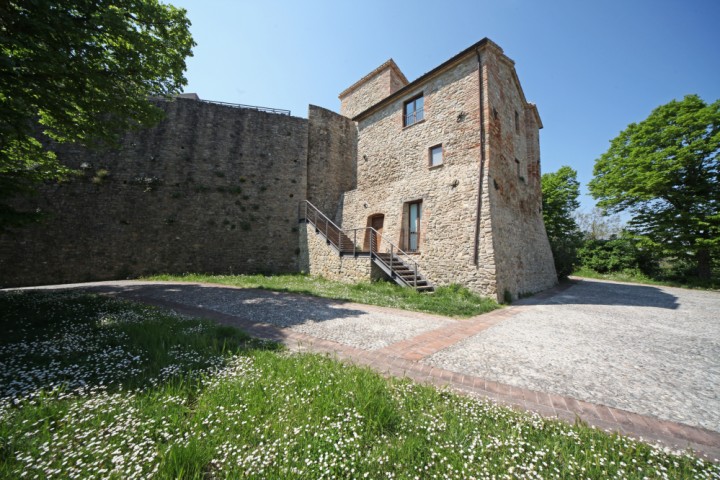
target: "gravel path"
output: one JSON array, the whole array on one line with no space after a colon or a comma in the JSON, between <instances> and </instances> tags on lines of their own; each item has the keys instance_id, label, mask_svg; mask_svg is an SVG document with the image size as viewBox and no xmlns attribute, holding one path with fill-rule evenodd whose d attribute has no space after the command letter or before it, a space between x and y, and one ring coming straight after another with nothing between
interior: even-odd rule
<instances>
[{"instance_id":1,"label":"gravel path","mask_svg":"<svg viewBox=\"0 0 720 480\"><path fill-rule=\"evenodd\" d=\"M720 293L585 280L538 305L521 308L519 313L499 324L423 359L424 363L454 371L467 373L510 385L567 396L720 432Z\"/></svg>"},{"instance_id":2,"label":"gravel path","mask_svg":"<svg viewBox=\"0 0 720 480\"><path fill-rule=\"evenodd\" d=\"M350 347L372 351L382 350L388 358L398 358L411 353L421 353L421 364L525 389L549 393L720 432L720 293L589 280L583 280L562 292L519 301L512 309L498 311L466 321L425 314L284 293L197 284L158 282L100 282L95 284L65 285L59 288L88 288L105 292L210 310L256 323L265 323ZM457 334L464 321L485 329L479 333Z\"/></svg>"},{"instance_id":3,"label":"gravel path","mask_svg":"<svg viewBox=\"0 0 720 480\"><path fill-rule=\"evenodd\" d=\"M375 350L457 321L443 317L404 311L291 294L251 289L239 289L190 284L140 285L133 292L142 296L199 307L280 327L284 327L319 338L366 350Z\"/></svg>"}]
</instances>

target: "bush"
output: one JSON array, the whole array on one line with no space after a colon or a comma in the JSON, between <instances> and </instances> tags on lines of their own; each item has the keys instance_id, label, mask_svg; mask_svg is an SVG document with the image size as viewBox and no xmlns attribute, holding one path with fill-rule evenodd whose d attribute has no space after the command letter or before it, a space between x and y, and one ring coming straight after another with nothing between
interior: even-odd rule
<instances>
[{"instance_id":1,"label":"bush","mask_svg":"<svg viewBox=\"0 0 720 480\"><path fill-rule=\"evenodd\" d=\"M620 238L612 238L608 240L601 240L591 239L585 241L578 251L579 261L582 266L589 268L599 273L618 272L628 270L638 270L644 274L650 276L656 274L659 268L659 261L658 254L651 248L643 244L641 239L622 235Z\"/></svg>"}]
</instances>

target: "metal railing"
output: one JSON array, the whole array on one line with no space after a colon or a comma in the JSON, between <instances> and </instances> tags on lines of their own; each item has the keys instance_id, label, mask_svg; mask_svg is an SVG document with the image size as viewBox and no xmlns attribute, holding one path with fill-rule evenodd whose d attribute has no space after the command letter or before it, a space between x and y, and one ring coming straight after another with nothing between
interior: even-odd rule
<instances>
[{"instance_id":1,"label":"metal railing","mask_svg":"<svg viewBox=\"0 0 720 480\"><path fill-rule=\"evenodd\" d=\"M352 238L357 239L359 231L361 233L360 238L369 237L369 249L364 251L370 253L372 258L377 262L381 263L390 271L393 278L399 278L405 285L413 287L417 287L420 276L418 272L419 266L417 262L407 253L388 240L379 232L371 227L346 230L347 237L352 232ZM408 277L406 268L411 273L412 277Z\"/></svg>"},{"instance_id":2,"label":"metal railing","mask_svg":"<svg viewBox=\"0 0 720 480\"><path fill-rule=\"evenodd\" d=\"M343 230L333 222L309 201L305 200L299 206L299 216L307 222L312 223L318 232L322 232L327 241L336 247L340 254L346 253L356 255L361 254L370 254L372 260L383 265L394 279L398 279L404 284L411 287L417 287L419 282L422 278L419 274L419 265L410 255L385 238L381 233L371 227L367 227ZM368 248L364 248L358 243L359 238L364 244L367 238Z\"/></svg>"},{"instance_id":3,"label":"metal railing","mask_svg":"<svg viewBox=\"0 0 720 480\"><path fill-rule=\"evenodd\" d=\"M208 100L200 99L201 102L209 103L232 107L237 108L249 109L268 113L272 113L286 115L291 115L291 111L289 110L266 107L248 105L231 103L225 102Z\"/></svg>"},{"instance_id":4,"label":"metal railing","mask_svg":"<svg viewBox=\"0 0 720 480\"><path fill-rule=\"evenodd\" d=\"M347 245L348 241L342 238L347 237L341 229L309 201L305 200L299 204L299 217L313 224L317 231L321 232L325 236L326 240L336 247L340 253L349 247L353 249L353 253L355 253L355 245Z\"/></svg>"}]
</instances>

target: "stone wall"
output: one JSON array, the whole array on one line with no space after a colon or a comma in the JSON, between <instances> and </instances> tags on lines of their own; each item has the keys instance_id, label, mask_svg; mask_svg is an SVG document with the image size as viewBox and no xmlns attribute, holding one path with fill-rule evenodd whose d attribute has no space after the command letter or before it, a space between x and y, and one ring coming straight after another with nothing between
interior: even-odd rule
<instances>
[{"instance_id":1,"label":"stone wall","mask_svg":"<svg viewBox=\"0 0 720 480\"><path fill-rule=\"evenodd\" d=\"M407 80L392 59L386 62L354 84L339 95L341 102L341 106L340 113L349 118L353 117L387 97L407 84Z\"/></svg>"},{"instance_id":2,"label":"stone wall","mask_svg":"<svg viewBox=\"0 0 720 480\"><path fill-rule=\"evenodd\" d=\"M37 208L49 214L49 218L43 223L0 236L0 283L3 287L123 278L155 273L208 272L212 273L291 272L298 270L298 252L297 204L306 197L306 166L309 122L304 119L183 99L170 102L159 102L167 116L159 125L149 130L125 136L120 149L101 153L65 146L56 149L61 161L82 171L81 175L66 183L44 187L39 196L21 201L24 207Z\"/></svg>"},{"instance_id":3,"label":"stone wall","mask_svg":"<svg viewBox=\"0 0 720 480\"><path fill-rule=\"evenodd\" d=\"M407 203L422 200L422 214L419 253L413 255L421 265L421 271L434 283L440 285L459 283L484 294L495 295L495 265L490 235L489 210L483 213L480 224L481 234L478 266L474 262L480 154L479 85L477 63L474 55L466 58L458 64L410 90L386 107L359 120L358 157L358 189L344 194L342 228L368 227L368 217L379 214L384 214L383 236L403 249L407 247ZM403 128L403 103L421 92L424 97L424 121ZM429 167L429 148L439 144L443 145L443 162L441 166Z\"/></svg>"},{"instance_id":4,"label":"stone wall","mask_svg":"<svg viewBox=\"0 0 720 480\"><path fill-rule=\"evenodd\" d=\"M357 181L356 157L357 139L357 130L354 122L347 118L324 108L311 105L309 109L309 123L307 172L307 199L331 219L335 218L343 191L355 189Z\"/></svg>"},{"instance_id":5,"label":"stone wall","mask_svg":"<svg viewBox=\"0 0 720 480\"><path fill-rule=\"evenodd\" d=\"M554 285L555 273L541 214L539 134L540 122L536 108L525 100L512 63L493 42L483 40L410 84L391 59L341 94L343 116L311 105L308 120L186 99L158 103L168 115L156 128L125 136L120 149L99 153L65 145L56 149L61 161L83 172L69 182L45 186L37 198L18 200L19 206L48 212L47 222L0 236L0 287L124 278L163 272L251 273L304 271L342 281L356 281L383 276L367 257L341 257L319 236L298 224L298 202L308 199L345 229L368 227L372 216L384 215L383 238L408 251L409 203L423 202L418 252L412 254L426 278L438 285L458 283L480 293L502 299L506 290L513 297ZM420 94L424 97L424 119L413 125L403 127L404 102ZM442 145L442 165L430 166L430 148ZM483 152L480 132L487 133ZM477 53L481 53L483 66L479 71Z\"/></svg>"},{"instance_id":6,"label":"stone wall","mask_svg":"<svg viewBox=\"0 0 720 480\"><path fill-rule=\"evenodd\" d=\"M482 60L486 66L488 103L486 113L489 134L488 165L490 215L492 219L492 234L497 267L498 296L507 292L515 299L521 294L535 292L554 286L556 278L552 255L544 226L541 209L540 159L539 150L539 121L534 107L526 102L515 74L512 62L504 56L499 48L488 48Z\"/></svg>"},{"instance_id":7,"label":"stone wall","mask_svg":"<svg viewBox=\"0 0 720 480\"><path fill-rule=\"evenodd\" d=\"M346 283L367 282L380 276L375 270L368 255L355 257L351 255L340 256L337 251L327 244L324 236L315 232L313 225L302 223L300 227L300 256L301 270L312 275Z\"/></svg>"},{"instance_id":8,"label":"stone wall","mask_svg":"<svg viewBox=\"0 0 720 480\"><path fill-rule=\"evenodd\" d=\"M408 202L422 201L422 213L419 252L415 255L423 273L435 284L460 283L480 293L503 300L506 290L512 297L550 287L555 283L555 273L540 210L539 118L534 107L525 100L512 63L494 43L487 41L455 57L407 87L377 108L358 116L358 188L344 195L342 226L348 228L368 226L370 216L384 215L383 235L402 249L408 248ZM406 127L402 126L404 102L420 94L424 97L424 120ZM485 161L481 178L481 127L480 103L481 89L483 93L483 118L486 137ZM443 164L436 167L429 166L429 149L436 145L443 146ZM482 56L483 70L479 72L477 54Z\"/></svg>"}]
</instances>

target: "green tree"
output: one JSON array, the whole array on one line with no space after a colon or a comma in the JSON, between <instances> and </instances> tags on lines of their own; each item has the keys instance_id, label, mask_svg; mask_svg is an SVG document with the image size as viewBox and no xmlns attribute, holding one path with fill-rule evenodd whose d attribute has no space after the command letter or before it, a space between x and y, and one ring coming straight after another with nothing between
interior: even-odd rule
<instances>
[{"instance_id":1,"label":"green tree","mask_svg":"<svg viewBox=\"0 0 720 480\"><path fill-rule=\"evenodd\" d=\"M571 274L577 263L577 250L580 244L581 234L573 217L573 213L579 206L579 184L576 171L568 166L563 166L557 172L543 174L541 178L543 215L545 225L555 262L556 271L559 278L564 278Z\"/></svg>"},{"instance_id":2,"label":"green tree","mask_svg":"<svg viewBox=\"0 0 720 480\"><path fill-rule=\"evenodd\" d=\"M645 235L671 255L681 260L693 258L697 266L697 274L702 280L711 278L711 258L720 248L720 100L708 105L696 95L688 95L681 101L673 101L654 110L647 119L639 123L632 123L611 142L610 149L596 161L593 180L588 184L592 195L599 200L598 206L612 213L627 211L634 215L627 225L629 229L638 234Z\"/></svg>"},{"instance_id":3,"label":"green tree","mask_svg":"<svg viewBox=\"0 0 720 480\"><path fill-rule=\"evenodd\" d=\"M0 0L0 200L34 188L39 182L62 179L70 173L40 141L42 137L57 142L73 142L92 147L114 144L126 130L152 125L161 119L162 112L149 101L151 97L167 97L180 92L185 84L185 58L191 55L194 42L189 31L189 21L184 10L152 0ZM0 202L0 228L27 218Z\"/></svg>"},{"instance_id":4,"label":"green tree","mask_svg":"<svg viewBox=\"0 0 720 480\"><path fill-rule=\"evenodd\" d=\"M659 260L653 248L647 248L643 237L638 237L624 231L617 235L612 235L608 238L595 238L587 237L578 251L579 260L583 266L594 270L599 273L616 272L631 270L636 270L646 275L652 276L657 274L659 267Z\"/></svg>"}]
</instances>

